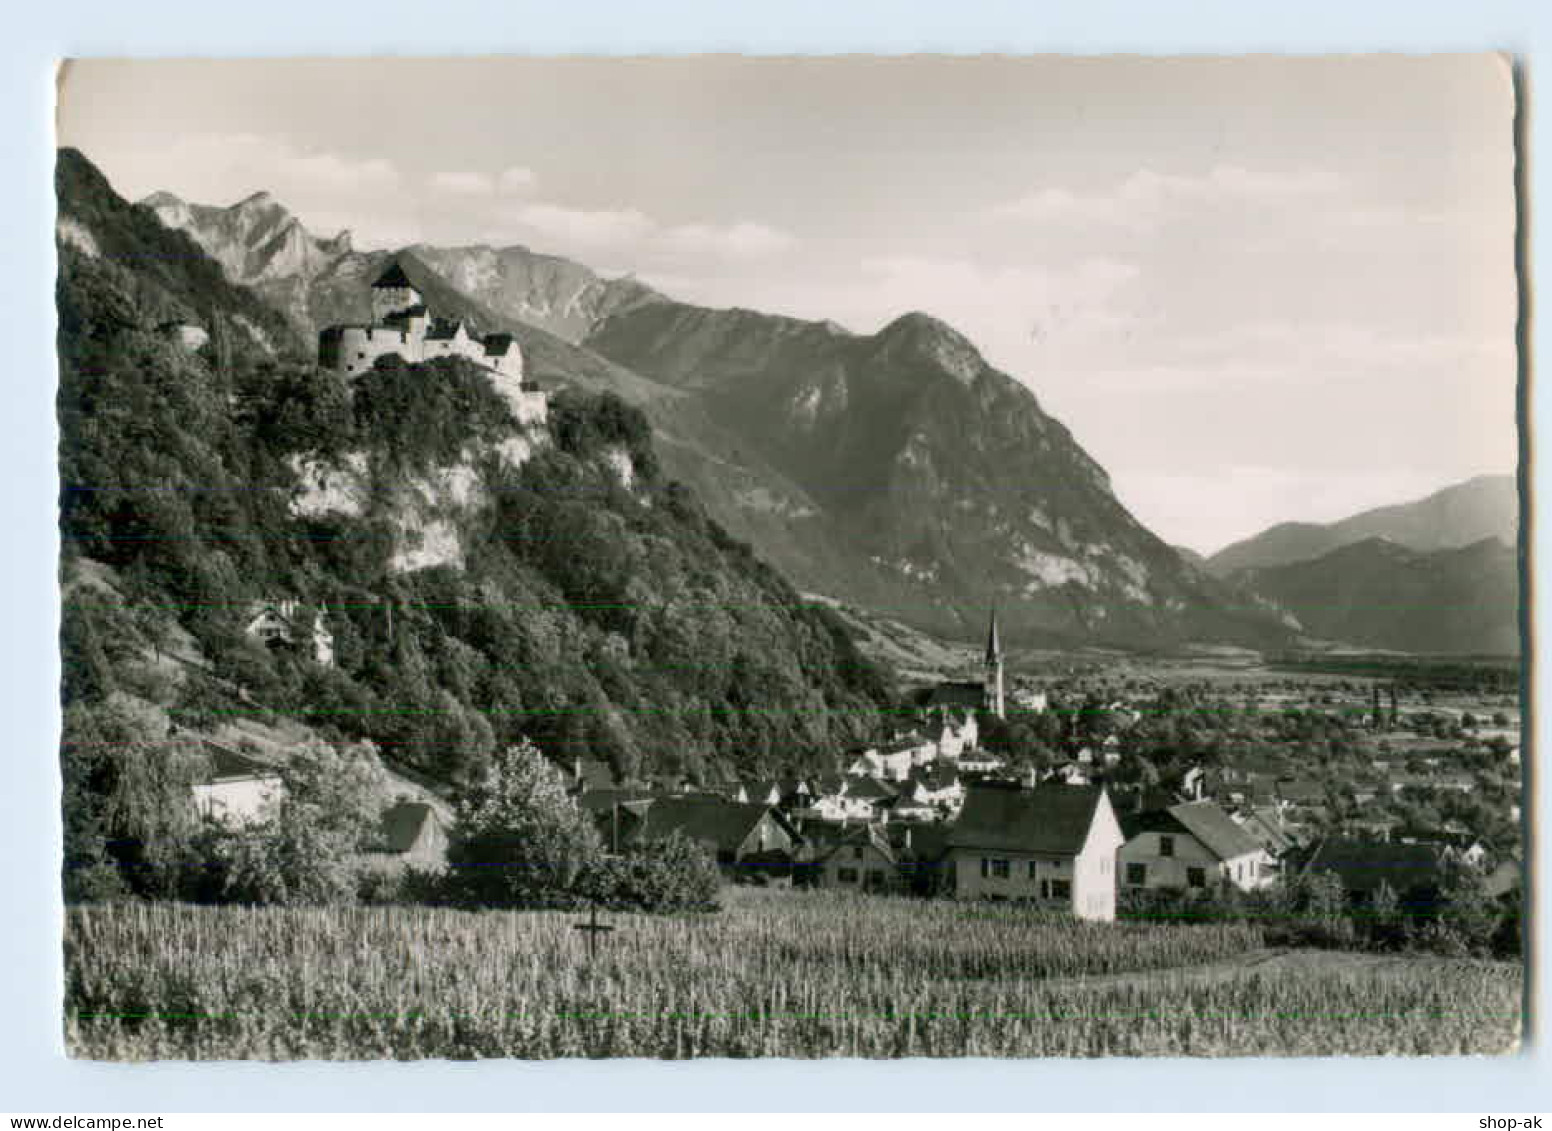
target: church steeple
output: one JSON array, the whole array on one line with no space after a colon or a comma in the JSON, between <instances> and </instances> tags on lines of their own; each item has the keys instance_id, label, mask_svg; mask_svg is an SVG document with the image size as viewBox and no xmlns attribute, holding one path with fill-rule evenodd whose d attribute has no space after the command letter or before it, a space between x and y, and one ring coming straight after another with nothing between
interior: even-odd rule
<instances>
[{"instance_id":1,"label":"church steeple","mask_svg":"<svg viewBox=\"0 0 1552 1131\"><path fill-rule=\"evenodd\" d=\"M985 659L985 672L984 689L987 709L1000 719L1005 717L1003 661L995 606L991 613L988 631Z\"/></svg>"}]
</instances>

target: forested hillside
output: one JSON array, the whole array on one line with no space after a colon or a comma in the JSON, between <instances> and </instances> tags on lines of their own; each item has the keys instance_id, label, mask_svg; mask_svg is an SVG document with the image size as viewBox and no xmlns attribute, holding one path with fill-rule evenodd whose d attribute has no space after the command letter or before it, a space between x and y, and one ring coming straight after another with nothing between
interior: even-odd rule
<instances>
[{"instance_id":1,"label":"forested hillside","mask_svg":"<svg viewBox=\"0 0 1552 1131\"><path fill-rule=\"evenodd\" d=\"M875 729L888 692L883 674L860 658L836 617L810 604L706 515L693 495L661 474L645 417L612 396L561 390L545 424L522 426L482 371L455 359L416 367L388 361L353 383L315 368L280 316L222 273L186 236L163 229L151 211L123 202L81 155L65 150L59 158L61 515L67 761L100 757L72 738L72 718L110 699L148 701L184 729L208 733L237 718L302 723L331 743L371 739L391 762L445 782L467 777L496 749L529 735L557 761L586 753L608 760L621 775L715 777L827 766L838 750ZM265 648L244 631L251 601L297 600L333 632L335 663L323 666L304 648Z\"/></svg>"}]
</instances>

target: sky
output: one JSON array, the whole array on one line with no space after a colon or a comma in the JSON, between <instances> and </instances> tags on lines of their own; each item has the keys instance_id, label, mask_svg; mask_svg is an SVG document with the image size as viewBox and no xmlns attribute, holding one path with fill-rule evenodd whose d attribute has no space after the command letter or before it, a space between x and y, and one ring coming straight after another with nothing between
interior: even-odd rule
<instances>
[{"instance_id":1,"label":"sky","mask_svg":"<svg viewBox=\"0 0 1552 1131\"><path fill-rule=\"evenodd\" d=\"M1109 472L1118 498L1163 539L1208 553L1280 521L1329 521L1516 466L1513 87L1507 62L1493 55L1211 58L931 56L75 61L60 81L59 143L77 146L132 200L161 189L198 203L227 204L266 189L322 236L349 228L357 247L512 243L576 259L605 274L631 274L681 300L825 319L867 334L911 309L934 314L971 337L993 364L1023 382Z\"/></svg>"}]
</instances>

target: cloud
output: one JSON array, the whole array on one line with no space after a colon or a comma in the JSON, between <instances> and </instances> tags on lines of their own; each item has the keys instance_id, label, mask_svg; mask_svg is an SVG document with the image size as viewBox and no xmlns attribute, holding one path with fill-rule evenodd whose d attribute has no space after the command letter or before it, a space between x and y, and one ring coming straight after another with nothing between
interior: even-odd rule
<instances>
[{"instance_id":1,"label":"cloud","mask_svg":"<svg viewBox=\"0 0 1552 1131\"><path fill-rule=\"evenodd\" d=\"M690 224L668 228L658 236L662 247L671 252L696 255L710 254L746 258L775 254L786 250L795 242L791 235L763 224L748 222L739 222L730 225Z\"/></svg>"},{"instance_id":2,"label":"cloud","mask_svg":"<svg viewBox=\"0 0 1552 1131\"><path fill-rule=\"evenodd\" d=\"M1017 221L1041 225L1096 224L1142 229L1164 222L1173 211L1189 208L1211 208L1229 206L1277 206L1334 196L1344 189L1344 181L1334 173L1312 168L1269 173L1232 165L1218 165L1202 175L1178 175L1141 168L1107 189L1087 193L1064 187L1045 187L990 208L989 216L998 221Z\"/></svg>"},{"instance_id":3,"label":"cloud","mask_svg":"<svg viewBox=\"0 0 1552 1131\"><path fill-rule=\"evenodd\" d=\"M432 191L462 196L491 196L497 191L495 181L488 175L475 172L439 172L432 175L429 181Z\"/></svg>"},{"instance_id":4,"label":"cloud","mask_svg":"<svg viewBox=\"0 0 1552 1131\"><path fill-rule=\"evenodd\" d=\"M197 182L220 187L214 200L237 199L263 187L283 201L327 196L333 204L341 193L356 201L379 192L397 191L403 179L394 163L381 157L359 158L331 152L300 150L279 139L258 134L188 134L158 152L164 168L181 173L181 183Z\"/></svg>"},{"instance_id":5,"label":"cloud","mask_svg":"<svg viewBox=\"0 0 1552 1131\"><path fill-rule=\"evenodd\" d=\"M1147 361L1090 369L1090 380L1118 388L1161 390L1243 389L1279 385L1296 388L1360 379L1366 384L1414 381L1420 372L1514 372L1515 348L1511 336L1402 332L1352 324L1255 322L1197 334L1175 335L1148 344Z\"/></svg>"},{"instance_id":6,"label":"cloud","mask_svg":"<svg viewBox=\"0 0 1552 1131\"><path fill-rule=\"evenodd\" d=\"M652 234L656 227L655 222L638 209L578 209L559 204L535 201L509 208L498 214L498 220L506 226L521 230L526 235L535 233L566 245L560 250L587 253L637 242Z\"/></svg>"},{"instance_id":7,"label":"cloud","mask_svg":"<svg viewBox=\"0 0 1552 1131\"><path fill-rule=\"evenodd\" d=\"M705 222L666 224L636 208L582 209L543 199L498 205L490 229L543 246L549 251L594 259L605 255L612 261L633 263L636 269L671 274L690 269L719 270L731 263L745 262L781 253L796 244L795 236L752 220L725 224Z\"/></svg>"},{"instance_id":8,"label":"cloud","mask_svg":"<svg viewBox=\"0 0 1552 1131\"><path fill-rule=\"evenodd\" d=\"M498 196L520 196L529 194L537 184L537 176L531 169L520 166L512 166L495 175L480 172L460 171L436 172L427 179L432 192L470 198L492 198Z\"/></svg>"},{"instance_id":9,"label":"cloud","mask_svg":"<svg viewBox=\"0 0 1552 1131\"><path fill-rule=\"evenodd\" d=\"M537 176L533 170L520 166L513 166L504 170L497 179L497 190L505 195L515 195L531 191L537 185Z\"/></svg>"},{"instance_id":10,"label":"cloud","mask_svg":"<svg viewBox=\"0 0 1552 1131\"><path fill-rule=\"evenodd\" d=\"M989 360L1017 375L1028 361L1031 342L1083 340L1137 326L1144 320L1125 304L1125 293L1141 272L1135 264L1104 258L1087 258L1070 265L991 265L970 260L907 256L867 258L861 265L864 275L854 299L872 306L882 321L911 309L925 310L964 330L986 353ZM871 321L853 316L860 325Z\"/></svg>"}]
</instances>

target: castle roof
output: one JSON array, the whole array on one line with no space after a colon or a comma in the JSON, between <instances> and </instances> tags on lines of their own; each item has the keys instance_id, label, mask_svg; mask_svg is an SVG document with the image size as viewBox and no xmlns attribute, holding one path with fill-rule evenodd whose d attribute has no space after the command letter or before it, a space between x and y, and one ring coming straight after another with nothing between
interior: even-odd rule
<instances>
[{"instance_id":1,"label":"castle roof","mask_svg":"<svg viewBox=\"0 0 1552 1131\"><path fill-rule=\"evenodd\" d=\"M433 318L425 334L426 340L449 340L455 337L462 327L462 322L458 319Z\"/></svg>"},{"instance_id":2,"label":"castle roof","mask_svg":"<svg viewBox=\"0 0 1552 1131\"><path fill-rule=\"evenodd\" d=\"M388 315L383 320L385 325L396 326L407 324L410 319L417 317L424 317L428 315L428 310L425 304L419 303Z\"/></svg>"},{"instance_id":3,"label":"castle roof","mask_svg":"<svg viewBox=\"0 0 1552 1131\"><path fill-rule=\"evenodd\" d=\"M513 343L513 335L505 333L487 335L483 340L484 349L487 356L498 357L506 355Z\"/></svg>"},{"instance_id":4,"label":"castle roof","mask_svg":"<svg viewBox=\"0 0 1552 1131\"><path fill-rule=\"evenodd\" d=\"M1001 652L996 613L994 609L991 615L987 640L986 657L986 663L995 663L1001 661Z\"/></svg>"},{"instance_id":5,"label":"castle roof","mask_svg":"<svg viewBox=\"0 0 1552 1131\"><path fill-rule=\"evenodd\" d=\"M373 289L400 289L409 288L413 289L413 285L396 260L390 267L383 272L373 284Z\"/></svg>"}]
</instances>

